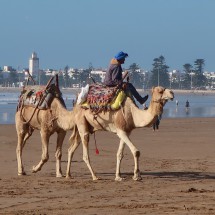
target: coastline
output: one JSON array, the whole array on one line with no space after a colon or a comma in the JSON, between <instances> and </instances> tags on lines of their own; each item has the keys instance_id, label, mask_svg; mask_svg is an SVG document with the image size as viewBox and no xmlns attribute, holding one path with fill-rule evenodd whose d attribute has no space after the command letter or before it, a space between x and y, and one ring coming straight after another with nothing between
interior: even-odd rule
<instances>
[{"instance_id":1,"label":"coastline","mask_svg":"<svg viewBox=\"0 0 215 215\"><path fill-rule=\"evenodd\" d=\"M21 92L23 88L21 87L22 88L16 87L0 87L0 93L8 92L10 93L14 93ZM76 94L80 92L82 90L79 88L61 88L61 90L60 88L61 92L70 93Z\"/></svg>"},{"instance_id":2,"label":"coastline","mask_svg":"<svg viewBox=\"0 0 215 215\"><path fill-rule=\"evenodd\" d=\"M201 94L206 95L215 94L215 90L184 90L176 89L172 89L173 92L177 94ZM22 90L22 88L14 87L0 87L0 93L5 92L21 92ZM60 90L63 92L68 93L66 92L76 94L80 92L81 90L81 88L61 88ZM137 91L141 93L145 93L147 92L149 93L151 89L147 89L145 90L141 89L137 89Z\"/></svg>"}]
</instances>

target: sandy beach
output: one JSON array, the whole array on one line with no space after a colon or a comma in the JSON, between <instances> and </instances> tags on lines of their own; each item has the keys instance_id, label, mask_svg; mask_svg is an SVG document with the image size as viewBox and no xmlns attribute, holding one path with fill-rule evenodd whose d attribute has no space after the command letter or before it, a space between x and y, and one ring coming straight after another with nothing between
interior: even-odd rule
<instances>
[{"instance_id":1,"label":"sandy beach","mask_svg":"<svg viewBox=\"0 0 215 215\"><path fill-rule=\"evenodd\" d=\"M134 130L131 137L134 143L141 153L140 166L142 181L132 181L134 163L130 151L126 148L121 170L126 180L121 182L114 181L115 176L116 156L119 141L115 135L107 132L96 132L96 139L100 154L96 156L93 135L90 141L90 149L91 163L101 180L92 181L88 168L82 160L82 146L78 148L74 157L72 165L72 179L60 178L55 178L55 160L54 153L56 145L55 140L57 136L53 135L50 141L50 158L41 171L35 174L31 173L31 169L41 158L41 146L39 132L35 132L26 145L23 152L24 164L27 176L17 176L16 147L16 133L14 125L0 125L0 155L1 159L0 168L0 214L46 215L71 214L87 214L92 215L115 214L119 215L132 214L162 215L167 214L186 215L190 214L209 215L215 215L215 148L214 144L215 135L214 131L215 119L211 118L192 118L190 119L162 119L159 131L153 132L151 128L143 128ZM68 142L70 132L67 133L63 148L62 168L64 175L66 170Z\"/></svg>"}]
</instances>

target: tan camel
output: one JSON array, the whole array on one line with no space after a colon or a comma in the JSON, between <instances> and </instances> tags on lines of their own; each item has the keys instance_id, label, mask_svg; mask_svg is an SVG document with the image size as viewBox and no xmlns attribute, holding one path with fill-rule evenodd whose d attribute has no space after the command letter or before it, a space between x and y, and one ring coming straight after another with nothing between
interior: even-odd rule
<instances>
[{"instance_id":1,"label":"tan camel","mask_svg":"<svg viewBox=\"0 0 215 215\"><path fill-rule=\"evenodd\" d=\"M152 98L148 110L142 110L137 107L129 97L127 97L121 109L116 111L104 112L98 113L95 117L89 109L86 110L77 105L74 109L75 122L77 126L76 129L71 137L73 144L68 151L68 163L67 168L66 177L71 177L70 171L71 163L74 152L80 143L79 134L83 145L83 158L87 165L92 175L93 181L98 179L93 170L91 166L88 151L89 134L95 131L103 130L115 133L120 138L120 142L117 154L116 175L115 180L120 181L123 179L120 173L120 169L121 161L123 157L123 153L125 144L129 147L133 155L134 159L134 173L133 180L141 180L141 177L139 167L139 161L140 153L139 151L130 140L129 136L132 130L136 128L147 127L151 126L156 120L158 115L162 114L165 103L169 100L173 100L174 94L171 90L160 87L152 88Z\"/></svg>"},{"instance_id":2,"label":"tan camel","mask_svg":"<svg viewBox=\"0 0 215 215\"><path fill-rule=\"evenodd\" d=\"M62 147L63 141L66 135L66 131L70 129L74 126L73 121L73 111L67 111L65 107L62 103L58 98L54 98L51 104L49 109L45 110L39 110L38 108L32 118L32 113L34 112L34 108L29 106L25 106L20 110L16 113L15 118L18 140L16 152L17 156L18 168L18 175L25 175L22 159L22 151L24 147L26 142L32 134L35 129L40 130L42 145L42 154L41 161L37 165L33 167L32 172L36 173L36 172L41 170L42 166L48 161L49 157L48 149L49 139L52 134L56 132L57 134L57 143L55 156L56 158L56 177L62 177L61 165Z\"/></svg>"}]
</instances>

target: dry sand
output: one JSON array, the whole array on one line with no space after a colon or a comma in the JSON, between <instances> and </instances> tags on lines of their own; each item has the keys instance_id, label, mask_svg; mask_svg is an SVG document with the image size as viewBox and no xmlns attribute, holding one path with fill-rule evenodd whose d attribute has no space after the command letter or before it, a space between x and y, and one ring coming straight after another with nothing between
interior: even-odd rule
<instances>
[{"instance_id":1,"label":"dry sand","mask_svg":"<svg viewBox=\"0 0 215 215\"><path fill-rule=\"evenodd\" d=\"M73 179L55 178L55 160L54 156L56 135L52 136L50 143L50 158L41 171L35 174L31 173L31 167L40 160L41 152L41 146L39 132L35 132L26 145L23 152L23 158L27 176L17 176L16 149L16 134L14 125L0 125L0 156L1 160L0 167L0 214L32 214L36 215L77 214L97 215L110 214L124 215L139 214L155 215L172 214L182 215L184 214L215 215L215 129L215 119L209 118L196 118L192 119L162 119L160 130L155 132L150 128L136 129L132 134L131 138L141 153L140 162L140 168L143 181L132 181L134 163L130 151L126 148L121 170L126 180L121 182L114 181L115 175L116 155L119 139L113 134L105 132L97 132L96 138L100 154L96 155L93 137L91 137L90 146L91 163L101 180L92 181L89 171L82 159L82 146L77 149L72 166L72 173ZM67 160L68 139L70 132L68 132L63 148L62 168L65 175Z\"/></svg>"}]
</instances>

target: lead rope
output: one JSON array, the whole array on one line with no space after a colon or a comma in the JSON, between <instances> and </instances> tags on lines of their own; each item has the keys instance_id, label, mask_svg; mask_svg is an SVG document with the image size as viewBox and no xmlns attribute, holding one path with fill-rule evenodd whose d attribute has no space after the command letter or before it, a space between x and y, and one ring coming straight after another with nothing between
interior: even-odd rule
<instances>
[{"instance_id":1,"label":"lead rope","mask_svg":"<svg viewBox=\"0 0 215 215\"><path fill-rule=\"evenodd\" d=\"M99 150L98 150L95 136L95 131L94 134L94 139L96 151L97 156L99 154Z\"/></svg>"}]
</instances>

